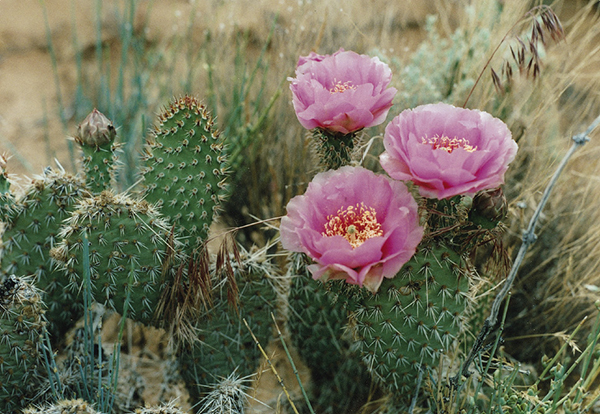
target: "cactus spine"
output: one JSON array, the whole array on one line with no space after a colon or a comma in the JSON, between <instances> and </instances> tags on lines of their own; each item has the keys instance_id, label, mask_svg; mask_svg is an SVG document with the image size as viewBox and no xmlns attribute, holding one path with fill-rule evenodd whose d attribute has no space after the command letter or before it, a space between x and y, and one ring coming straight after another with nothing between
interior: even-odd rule
<instances>
[{"instance_id":1,"label":"cactus spine","mask_svg":"<svg viewBox=\"0 0 600 414\"><path fill-rule=\"evenodd\" d=\"M254 374L260 362L261 354L243 320L245 320L260 343L266 346L272 336L271 313L275 311L279 289L275 277L275 269L267 262L260 263L247 256L240 265L232 263L235 282L220 279L217 274L213 284L213 305L196 327L199 333L197 340L192 346L184 347L179 358L181 376L185 381L192 403L200 402L209 390L218 386L222 379L227 378L234 372L238 378L244 378ZM238 295L237 304L233 304L232 299Z\"/></svg>"},{"instance_id":2,"label":"cactus spine","mask_svg":"<svg viewBox=\"0 0 600 414\"><path fill-rule=\"evenodd\" d=\"M45 322L43 306L40 296L34 288L22 279L10 274L0 285L0 374L0 411L4 413L15 412L17 408L25 405L28 399L34 395L40 382L40 374L43 367L42 351L43 353L41 338Z\"/></svg>"},{"instance_id":3,"label":"cactus spine","mask_svg":"<svg viewBox=\"0 0 600 414\"><path fill-rule=\"evenodd\" d=\"M469 304L467 294L469 287L469 279L461 266L461 259L458 254L442 245L431 244L420 246L418 252L403 267L395 278L384 280L378 292L374 295L365 293L353 311L351 317L351 325L356 338L356 345L364 362L377 381L395 395L409 396L413 393L419 371L437 366L441 354L448 349L461 330L466 310Z\"/></svg>"},{"instance_id":4,"label":"cactus spine","mask_svg":"<svg viewBox=\"0 0 600 414\"><path fill-rule=\"evenodd\" d=\"M147 144L141 173L144 178L144 190L143 195L146 200L157 205L181 234L192 239L187 242L194 247L207 238L209 228L226 194L225 177L227 173L226 156L223 140L213 126L213 120L206 107L193 97L186 96L175 100L159 115L158 124Z\"/></svg>"},{"instance_id":5,"label":"cactus spine","mask_svg":"<svg viewBox=\"0 0 600 414\"><path fill-rule=\"evenodd\" d=\"M99 195L81 200L76 209L66 221L60 233L61 243L51 252L69 279L71 291L77 291L83 279L83 244L86 239L89 244L89 259L92 283L92 293L97 301L122 314L126 298L130 295L130 308L127 316L144 323L153 323L153 315L163 290L171 280L174 269L178 262L179 241L171 232L170 227L165 219L160 217L156 209L145 201L139 201L123 194L116 195L109 191L104 191Z\"/></svg>"}]
</instances>

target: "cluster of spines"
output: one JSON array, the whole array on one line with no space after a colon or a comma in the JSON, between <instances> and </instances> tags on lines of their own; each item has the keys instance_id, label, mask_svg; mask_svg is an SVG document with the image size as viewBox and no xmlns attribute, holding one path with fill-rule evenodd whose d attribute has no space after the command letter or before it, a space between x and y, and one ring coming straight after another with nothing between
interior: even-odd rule
<instances>
[{"instance_id":1,"label":"cluster of spines","mask_svg":"<svg viewBox=\"0 0 600 414\"><path fill-rule=\"evenodd\" d=\"M3 274L33 275L35 286L42 291L43 298L48 308L47 318L51 322L50 331L57 336L65 332L80 315L81 307L77 305L74 294L66 289L66 280L54 268L50 253L51 248L59 242L58 233L63 221L69 216L78 200L89 195L82 179L60 170L46 168L43 174L35 178L24 190L24 194L15 200L14 214L5 223L2 235L1 270Z\"/></svg>"},{"instance_id":2,"label":"cluster of spines","mask_svg":"<svg viewBox=\"0 0 600 414\"><path fill-rule=\"evenodd\" d=\"M153 317L164 288L169 282L171 273L181 258L178 239L171 233L171 229L167 221L161 217L154 207L146 202L133 199L126 195L105 191L96 196L81 200L76 209L65 222L59 234L61 241L52 251L53 257L68 278L71 291L78 291L83 283L84 243L88 242L88 254L93 295L97 301L122 314L125 301L129 298L128 316L143 323L155 322ZM171 266L164 266L168 258L177 259L171 262Z\"/></svg>"},{"instance_id":3,"label":"cluster of spines","mask_svg":"<svg viewBox=\"0 0 600 414\"><path fill-rule=\"evenodd\" d=\"M247 385L244 384L244 378L240 378L235 372L226 377L219 380L212 386L212 390L206 395L202 402L199 413L208 414L218 414L222 413L235 414L243 414L247 403L248 397L246 393Z\"/></svg>"},{"instance_id":4,"label":"cluster of spines","mask_svg":"<svg viewBox=\"0 0 600 414\"><path fill-rule=\"evenodd\" d=\"M137 408L133 414L188 414L188 412L183 410L176 406L177 405L173 402L166 403L168 404L142 408Z\"/></svg>"},{"instance_id":5,"label":"cluster of spines","mask_svg":"<svg viewBox=\"0 0 600 414\"><path fill-rule=\"evenodd\" d=\"M467 294L469 287L469 279L461 265L461 259L458 254L441 246L423 246L401 270L395 278L385 279L376 295L365 294L352 316L352 324L357 340L356 344L365 363L376 379L380 380L381 385L393 392L411 393L414 389L419 371L431 367L436 367L441 354L447 351L462 329L462 323L470 302Z\"/></svg>"},{"instance_id":6,"label":"cluster of spines","mask_svg":"<svg viewBox=\"0 0 600 414\"><path fill-rule=\"evenodd\" d=\"M34 396L40 383L40 376L44 369L42 356L43 346L41 339L45 323L43 303L36 289L23 279L11 275L6 277L0 286L0 412L15 412L17 408L26 405L27 401Z\"/></svg>"},{"instance_id":7,"label":"cluster of spines","mask_svg":"<svg viewBox=\"0 0 600 414\"><path fill-rule=\"evenodd\" d=\"M224 143L219 133L213 128L214 122L206 107L193 97L187 96L175 100L160 114L152 135L146 146L141 173L144 178L144 197L149 201L156 204L181 233L192 237L191 244L206 239L210 226L226 196L227 186L225 179L228 172Z\"/></svg>"},{"instance_id":8,"label":"cluster of spines","mask_svg":"<svg viewBox=\"0 0 600 414\"><path fill-rule=\"evenodd\" d=\"M333 133L317 128L312 131L315 149L317 156L322 168L327 169L337 169L345 165L350 164L355 145L356 137L354 133L345 135Z\"/></svg>"},{"instance_id":9,"label":"cluster of spines","mask_svg":"<svg viewBox=\"0 0 600 414\"><path fill-rule=\"evenodd\" d=\"M81 399L75 399L71 400L62 400L50 405L37 407L30 407L24 410L22 414L102 414L94 409L93 405L88 402Z\"/></svg>"},{"instance_id":10,"label":"cluster of spines","mask_svg":"<svg viewBox=\"0 0 600 414\"><path fill-rule=\"evenodd\" d=\"M232 262L235 281L222 279L214 272L212 305L196 326L198 337L192 345L183 347L179 355L180 373L186 384L192 403L200 402L220 378L227 378L233 371L240 378L245 378L254 374L260 362L261 354L254 341L250 329L260 343L266 346L272 336L271 314L275 311L280 291L276 277L276 269L268 262L257 263L252 257L248 257L239 264ZM231 290L237 291L237 300L232 304ZM232 289L225 285L235 283L236 287Z\"/></svg>"}]
</instances>

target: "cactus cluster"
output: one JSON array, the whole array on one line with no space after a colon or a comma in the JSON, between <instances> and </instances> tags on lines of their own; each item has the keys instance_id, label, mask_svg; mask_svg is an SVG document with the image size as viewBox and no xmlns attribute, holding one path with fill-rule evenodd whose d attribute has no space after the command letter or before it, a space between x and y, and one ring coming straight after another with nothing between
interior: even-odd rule
<instances>
[{"instance_id":1,"label":"cactus cluster","mask_svg":"<svg viewBox=\"0 0 600 414\"><path fill-rule=\"evenodd\" d=\"M306 193L290 201L280 228L282 246L291 252L287 265L290 282L288 325L292 341L311 372L310 398L319 412L349 412L385 394L389 412L404 412L426 392L420 386L431 379L444 354L451 350L465 332L465 323L472 313L475 269L470 260L476 248L497 238L499 222L506 216L506 203L499 185L517 149L508 129L501 121L484 112L468 110L441 103L406 110L387 125L384 140L385 152L380 155L380 164L389 176L374 175L394 188L383 186L371 192L363 189L375 184L376 180L368 181L352 148L358 147L357 131L348 125L374 126L372 101L359 102L354 94L362 85L383 94L390 77L382 76L365 81L377 68L384 72L390 70L378 60L340 50L332 55L311 54L300 58L291 86L296 114L301 124L309 129L321 171L308 186ZM490 142L502 149L500 159L483 160ZM411 220L387 226L387 221L398 209ZM341 59L354 62L357 73L364 69L363 77L352 78ZM490 135L478 141L479 147L471 146L466 137ZM330 88L322 79L336 79L344 88ZM410 228L402 237L390 241L399 228ZM388 112L382 97L376 110ZM486 128L484 120L497 128Z\"/></svg>"},{"instance_id":2,"label":"cactus cluster","mask_svg":"<svg viewBox=\"0 0 600 414\"><path fill-rule=\"evenodd\" d=\"M140 186L119 194L114 185L120 147L113 124L95 109L79 127L75 141L82 147L81 170L77 175L49 168L29 183L19 197L11 191L4 158L0 158L0 218L4 221L0 261L3 281L0 290L0 372L10 373L0 380L0 411L25 404L40 374L40 340L45 323L42 300L24 279L30 277L43 294L54 340L72 327L85 311L89 317L89 300L143 324L168 328L177 333L172 351L177 357L177 365L193 406L207 413L243 413L247 404L246 383L254 376L262 360L258 344L267 345L273 337L272 320L275 313L286 322L291 341L312 374L308 395L319 413L349 412L387 393L390 411L403 410L420 395L420 378L428 376L464 331L464 322L471 309L472 286L469 256L486 231L496 228L507 209L500 189L479 193L474 199L460 194L440 199L412 196L418 190L353 165L357 130L346 134L319 128L312 130L320 165L325 171L312 183L323 205L308 205L306 214L299 203L290 207L297 216L281 222L281 241L288 249L299 248L287 258L285 277L265 250L250 253L242 248L224 249L211 261L206 253L209 231L227 195L227 147L206 107L193 97L184 96L165 106L143 150L140 172ZM42 412L94 413L92 405L78 400L60 403ZM182 412L171 403L167 406L136 410L141 414ZM99 370L88 375L103 388L102 369L110 366L98 357ZM331 177L352 181L351 187L335 182L337 194L328 194ZM63 387L63 397L80 397L70 382ZM94 350L86 349L83 360L95 362ZM357 193L378 208L353 201ZM299 222L297 236L283 235ZM426 145L418 148L425 153L439 150ZM457 148L442 147L443 155ZM374 185L372 194L361 190ZM328 210L321 218L314 211ZM85 382L85 368L79 377Z\"/></svg>"},{"instance_id":3,"label":"cactus cluster","mask_svg":"<svg viewBox=\"0 0 600 414\"><path fill-rule=\"evenodd\" d=\"M144 324L163 326L177 322L159 311L175 308L187 317L194 315L197 319L185 321L198 335L178 344L181 373L196 404L209 394L210 388L234 373L244 380L252 376L261 361L252 333L265 345L271 338L271 315L276 309L280 289L275 268L269 261L247 253L226 258L226 267L204 264L195 268L195 261L208 238L209 229L226 197L227 156L224 139L215 128L210 113L196 98L186 96L172 101L160 115L142 156L141 186L120 194L114 186L120 144L116 141L116 129L104 115L95 109L79 127L75 140L82 148L81 171L76 174L49 167L27 184L19 196L11 187L4 158L0 158L0 214L4 224L2 233L0 303L0 363L3 375L0 381L0 411L27 404L32 387L40 375L40 340L45 323L42 299L46 302L52 340L56 343L82 316L84 309L83 291L95 302ZM181 310L190 304L170 303L182 291L206 294L203 313ZM94 412L89 401L62 401L42 412ZM180 412L173 404L137 412ZM82 396L66 381L62 390L72 397ZM246 399L236 399L242 412ZM24 278L30 278L37 288L29 287ZM91 290L83 289L89 280ZM30 407L29 413L39 412Z\"/></svg>"}]
</instances>

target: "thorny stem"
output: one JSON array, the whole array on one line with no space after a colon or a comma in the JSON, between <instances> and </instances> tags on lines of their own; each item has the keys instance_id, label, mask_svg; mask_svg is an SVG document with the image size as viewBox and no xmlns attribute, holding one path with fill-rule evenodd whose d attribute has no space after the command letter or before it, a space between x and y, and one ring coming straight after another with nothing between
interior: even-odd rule
<instances>
[{"instance_id":1,"label":"thorny stem","mask_svg":"<svg viewBox=\"0 0 600 414\"><path fill-rule=\"evenodd\" d=\"M571 147L561 162L551 179L545 190L541 200L529 223L527 230L523 232L522 240L522 244L508 276L501 290L497 295L492 305L490 312L490 316L485 320L482 328L460 372L449 380L451 384L455 389L461 377L462 376L469 377L471 373L469 370L472 363L475 358L481 351L486 338L496 325L501 304L511 288L520 266L530 245L536 241L537 237L534 232L536 226L540 215L548 200L551 192L568 161L576 150L590 140L588 136L600 123L600 116L598 116L583 133L578 134L572 137L573 143Z\"/></svg>"}]
</instances>

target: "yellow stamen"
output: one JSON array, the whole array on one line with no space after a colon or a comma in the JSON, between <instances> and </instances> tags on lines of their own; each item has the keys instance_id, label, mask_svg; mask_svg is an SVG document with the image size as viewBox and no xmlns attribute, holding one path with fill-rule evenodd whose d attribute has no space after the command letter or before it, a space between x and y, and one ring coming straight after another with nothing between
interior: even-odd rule
<instances>
[{"instance_id":1,"label":"yellow stamen","mask_svg":"<svg viewBox=\"0 0 600 414\"><path fill-rule=\"evenodd\" d=\"M372 207L367 208L362 202L353 206L349 206L345 208L340 208L335 215L331 215L327 217L328 222L325 223L323 235L328 237L337 235L341 235L351 244L352 248L356 248L370 238L375 237L382 236L383 232L376 218L376 212Z\"/></svg>"},{"instance_id":2,"label":"yellow stamen","mask_svg":"<svg viewBox=\"0 0 600 414\"><path fill-rule=\"evenodd\" d=\"M356 86L352 85L350 81L343 82L334 80L334 83L332 88L330 88L330 92L333 93L342 93L348 90L352 89L356 89Z\"/></svg>"},{"instance_id":3,"label":"yellow stamen","mask_svg":"<svg viewBox=\"0 0 600 414\"><path fill-rule=\"evenodd\" d=\"M427 139L428 138L422 138L422 144L431 145L434 150L440 149L449 153L452 153L455 149L460 148L468 152L473 152L477 150L476 145L475 147L471 146L468 140L464 138L456 138L458 137L451 138L444 136L441 137L437 135L435 137Z\"/></svg>"}]
</instances>

